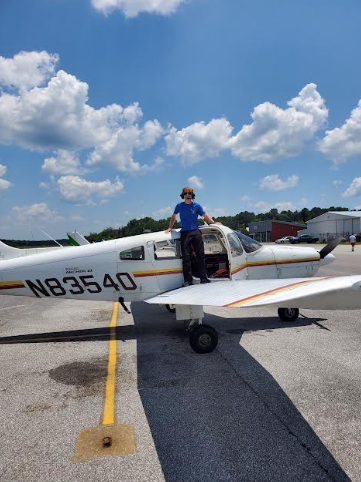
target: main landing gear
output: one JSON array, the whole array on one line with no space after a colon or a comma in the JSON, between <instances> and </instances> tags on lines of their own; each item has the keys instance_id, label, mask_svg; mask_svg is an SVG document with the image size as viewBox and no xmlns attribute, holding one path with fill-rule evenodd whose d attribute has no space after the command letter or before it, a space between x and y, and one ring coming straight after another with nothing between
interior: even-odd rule
<instances>
[{"instance_id":1,"label":"main landing gear","mask_svg":"<svg viewBox=\"0 0 361 482\"><path fill-rule=\"evenodd\" d=\"M285 322L292 322L296 320L299 316L299 309L297 308L279 308L278 311L278 315L281 320Z\"/></svg>"},{"instance_id":2,"label":"main landing gear","mask_svg":"<svg viewBox=\"0 0 361 482\"><path fill-rule=\"evenodd\" d=\"M216 347L218 343L218 333L212 326L202 323L203 316L203 307L199 306L179 305L166 305L167 310L173 313L175 310L177 320L181 320L188 324L187 331L189 334L189 342L191 347L196 353L203 354L212 352ZM299 316L299 308L278 308L278 314L281 320L285 322L294 322Z\"/></svg>"},{"instance_id":3,"label":"main landing gear","mask_svg":"<svg viewBox=\"0 0 361 482\"><path fill-rule=\"evenodd\" d=\"M216 330L210 325L202 324L202 320L204 315L202 306L178 305L166 305L167 310L171 312L176 312L176 319L179 321L183 321L188 324L187 331L189 334L189 340L191 348L197 353L203 354L212 352L216 347L218 343L218 335Z\"/></svg>"},{"instance_id":4,"label":"main landing gear","mask_svg":"<svg viewBox=\"0 0 361 482\"><path fill-rule=\"evenodd\" d=\"M201 318L196 320L191 320L187 330L189 333L189 342L191 347L196 353L203 354L212 352L216 347L218 343L218 335L216 330L211 326L206 324L202 324Z\"/></svg>"}]
</instances>

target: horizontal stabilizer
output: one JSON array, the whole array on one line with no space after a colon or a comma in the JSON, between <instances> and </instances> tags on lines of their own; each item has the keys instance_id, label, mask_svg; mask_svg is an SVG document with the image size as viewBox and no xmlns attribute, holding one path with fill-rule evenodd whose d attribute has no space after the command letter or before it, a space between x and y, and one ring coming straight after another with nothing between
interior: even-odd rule
<instances>
[{"instance_id":1,"label":"horizontal stabilizer","mask_svg":"<svg viewBox=\"0 0 361 482\"><path fill-rule=\"evenodd\" d=\"M58 247L38 248L22 249L11 247L0 241L0 260L7 260L20 257L39 254L56 249L60 249Z\"/></svg>"}]
</instances>

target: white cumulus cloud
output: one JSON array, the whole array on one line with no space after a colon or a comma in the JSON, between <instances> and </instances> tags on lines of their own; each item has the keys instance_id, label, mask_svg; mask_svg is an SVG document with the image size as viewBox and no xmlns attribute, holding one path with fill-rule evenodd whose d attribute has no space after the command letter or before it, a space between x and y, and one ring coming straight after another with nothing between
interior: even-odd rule
<instances>
[{"instance_id":1,"label":"white cumulus cloud","mask_svg":"<svg viewBox=\"0 0 361 482\"><path fill-rule=\"evenodd\" d=\"M140 13L144 12L165 15L169 15L175 12L180 4L187 0L91 0L93 7L97 10L106 15L116 10L121 10L127 18L135 17Z\"/></svg>"},{"instance_id":2,"label":"white cumulus cloud","mask_svg":"<svg viewBox=\"0 0 361 482\"><path fill-rule=\"evenodd\" d=\"M135 149L142 151L152 147L153 145L161 135L163 130L158 121L147 121L142 128L135 124L129 124L114 130L106 141L98 144L86 162L87 165L92 166L106 163L121 171L135 172L150 169L146 166L142 166L133 159L133 153ZM156 167L160 167L158 161ZM142 114L140 109L140 116Z\"/></svg>"},{"instance_id":3,"label":"white cumulus cloud","mask_svg":"<svg viewBox=\"0 0 361 482\"><path fill-rule=\"evenodd\" d=\"M298 96L289 101L287 109L282 109L269 102L257 105L251 115L253 123L249 125L244 125L240 131L230 140L229 145L234 156L244 161L256 161L271 162L281 158L295 156L305 147L306 143L312 140L316 132L325 125L328 115L328 111L322 98L318 92L315 84L311 83L307 85L299 92Z\"/></svg>"},{"instance_id":4,"label":"white cumulus cloud","mask_svg":"<svg viewBox=\"0 0 361 482\"><path fill-rule=\"evenodd\" d=\"M358 178L354 178L350 185L342 195L342 196L346 198L351 197L357 196L357 195L361 194L361 177L356 177Z\"/></svg>"},{"instance_id":5,"label":"white cumulus cloud","mask_svg":"<svg viewBox=\"0 0 361 482\"><path fill-rule=\"evenodd\" d=\"M170 130L169 134L165 136L167 147L167 155L172 156L179 156L186 164L193 164L206 158L218 156L221 151L227 148L227 144L233 129L228 120L222 118L211 120L207 125L203 122L198 122L178 131L173 126Z\"/></svg>"},{"instance_id":6,"label":"white cumulus cloud","mask_svg":"<svg viewBox=\"0 0 361 482\"><path fill-rule=\"evenodd\" d=\"M46 203L35 203L35 204L19 207L21 206L14 206L12 210L18 221L24 221L28 220L32 222L40 220L43 221L57 221L61 219L61 218L56 211L50 209Z\"/></svg>"},{"instance_id":7,"label":"white cumulus cloud","mask_svg":"<svg viewBox=\"0 0 361 482\"><path fill-rule=\"evenodd\" d=\"M73 152L59 149L55 157L48 158L44 159L44 162L42 166L42 170L52 175L61 174L81 174L86 171L81 165L79 159Z\"/></svg>"},{"instance_id":8,"label":"white cumulus cloud","mask_svg":"<svg viewBox=\"0 0 361 482\"><path fill-rule=\"evenodd\" d=\"M0 192L8 189L11 185L12 184L8 181L4 179L0 179Z\"/></svg>"},{"instance_id":9,"label":"white cumulus cloud","mask_svg":"<svg viewBox=\"0 0 361 482\"><path fill-rule=\"evenodd\" d=\"M1 178L6 174L7 168L7 167L1 164L0 165L0 192L3 191L7 190L12 184L8 181Z\"/></svg>"},{"instance_id":10,"label":"white cumulus cloud","mask_svg":"<svg viewBox=\"0 0 361 482\"><path fill-rule=\"evenodd\" d=\"M167 218L171 216L173 212L173 210L170 206L166 206L168 207L158 209L158 210L152 213L153 218L156 219L162 219Z\"/></svg>"},{"instance_id":11,"label":"white cumulus cloud","mask_svg":"<svg viewBox=\"0 0 361 482\"><path fill-rule=\"evenodd\" d=\"M296 174L288 177L286 181L281 180L278 174L273 174L263 178L259 180L259 188L262 190L279 191L291 188L296 186L298 182L299 178Z\"/></svg>"},{"instance_id":12,"label":"white cumulus cloud","mask_svg":"<svg viewBox=\"0 0 361 482\"><path fill-rule=\"evenodd\" d=\"M338 186L344 183L343 182L342 180L334 180L333 183L334 186Z\"/></svg>"},{"instance_id":13,"label":"white cumulus cloud","mask_svg":"<svg viewBox=\"0 0 361 482\"><path fill-rule=\"evenodd\" d=\"M295 210L295 205L291 202L279 202L272 204L265 202L261 201L252 205L252 207L256 209L257 212L267 212L271 210L272 209L276 209L280 212L290 210Z\"/></svg>"},{"instance_id":14,"label":"white cumulus cloud","mask_svg":"<svg viewBox=\"0 0 361 482\"><path fill-rule=\"evenodd\" d=\"M117 177L113 183L109 180L98 182L87 181L87 180L78 176L61 176L57 182L61 196L67 201L77 203L94 203L94 198L99 198L103 199L115 196L115 195L124 190L124 185Z\"/></svg>"},{"instance_id":15,"label":"white cumulus cloud","mask_svg":"<svg viewBox=\"0 0 361 482\"><path fill-rule=\"evenodd\" d=\"M349 158L361 155L361 100L360 100L357 107L353 109L350 116L341 127L326 131L325 137L320 141L319 146L321 152L322 152L328 157L333 160L336 165L344 162Z\"/></svg>"},{"instance_id":16,"label":"white cumulus cloud","mask_svg":"<svg viewBox=\"0 0 361 482\"><path fill-rule=\"evenodd\" d=\"M31 52L21 52L17 54L11 59L0 56L0 85L7 87L10 87L22 89L30 89L41 84L51 76L55 70L56 65L59 59L56 54L50 54L45 51L37 52L36 50Z\"/></svg>"},{"instance_id":17,"label":"white cumulus cloud","mask_svg":"<svg viewBox=\"0 0 361 482\"><path fill-rule=\"evenodd\" d=\"M190 176L192 177L189 177L187 182L188 182L190 186L197 189L201 189L204 187L204 183L203 182L199 177L195 176Z\"/></svg>"},{"instance_id":18,"label":"white cumulus cloud","mask_svg":"<svg viewBox=\"0 0 361 482\"><path fill-rule=\"evenodd\" d=\"M83 172L74 154L87 149L87 165L109 164L121 171L141 171L143 167L134 158L134 151L141 151L151 148L162 134L163 129L157 120L149 120L142 125L143 112L137 102L124 108L116 103L97 109L90 106L88 102L88 84L80 81L74 76L61 70L53 74L46 86L34 86L29 90L20 89L20 79L17 92L0 92L0 144L13 144L23 147L43 151L58 151L56 156L47 159L43 166L46 171L59 174ZM34 77L32 83L28 81L27 85L44 80L45 76ZM64 154L64 151L73 152L71 160L71 154ZM53 70L49 67L46 73L50 74Z\"/></svg>"}]
</instances>

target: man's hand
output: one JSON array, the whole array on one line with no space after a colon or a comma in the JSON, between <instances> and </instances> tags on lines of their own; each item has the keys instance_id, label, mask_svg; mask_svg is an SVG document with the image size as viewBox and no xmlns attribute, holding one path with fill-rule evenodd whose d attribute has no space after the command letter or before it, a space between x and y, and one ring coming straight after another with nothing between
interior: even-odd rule
<instances>
[{"instance_id":1,"label":"man's hand","mask_svg":"<svg viewBox=\"0 0 361 482\"><path fill-rule=\"evenodd\" d=\"M172 228L168 228L166 231L163 232L167 234L170 233L172 230Z\"/></svg>"}]
</instances>

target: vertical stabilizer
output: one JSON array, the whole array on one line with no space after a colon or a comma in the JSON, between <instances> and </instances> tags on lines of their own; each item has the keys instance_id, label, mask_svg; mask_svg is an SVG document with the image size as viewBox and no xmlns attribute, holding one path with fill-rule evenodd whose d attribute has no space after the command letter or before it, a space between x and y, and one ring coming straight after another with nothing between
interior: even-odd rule
<instances>
[{"instance_id":1,"label":"vertical stabilizer","mask_svg":"<svg viewBox=\"0 0 361 482\"><path fill-rule=\"evenodd\" d=\"M89 244L89 243L84 236L83 236L75 230L72 232L67 232L67 234L69 241L72 246L79 246Z\"/></svg>"}]
</instances>

